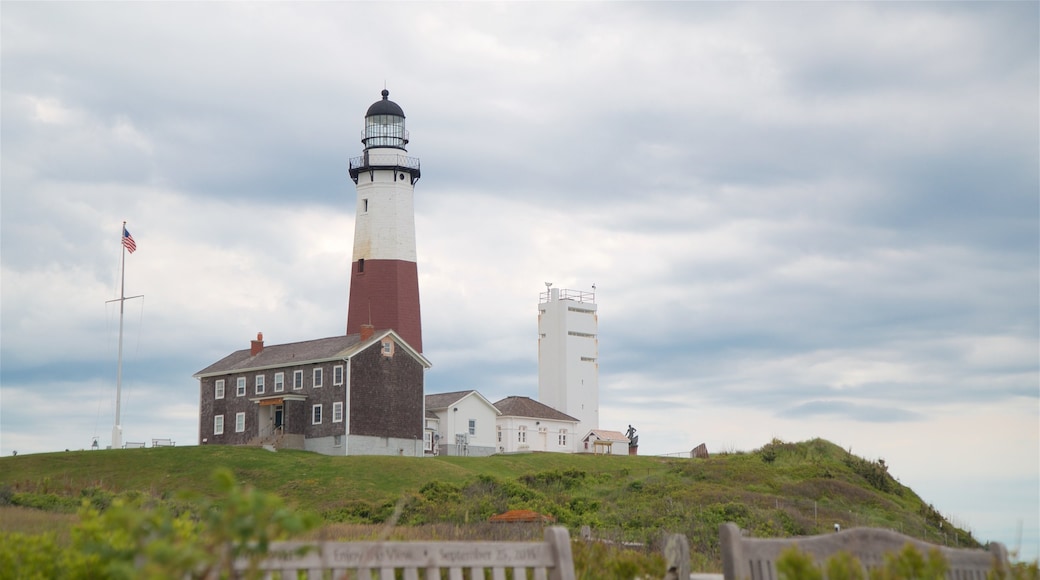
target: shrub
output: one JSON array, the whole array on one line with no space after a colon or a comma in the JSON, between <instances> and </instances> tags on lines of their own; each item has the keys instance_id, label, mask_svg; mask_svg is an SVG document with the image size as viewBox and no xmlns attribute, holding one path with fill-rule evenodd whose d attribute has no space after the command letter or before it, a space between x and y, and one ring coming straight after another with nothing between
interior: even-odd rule
<instances>
[{"instance_id":1,"label":"shrub","mask_svg":"<svg viewBox=\"0 0 1040 580\"><path fill-rule=\"evenodd\" d=\"M6 485L0 485L0 506L4 506L13 505L14 493L10 486L5 484Z\"/></svg>"},{"instance_id":2,"label":"shrub","mask_svg":"<svg viewBox=\"0 0 1040 580\"><path fill-rule=\"evenodd\" d=\"M543 472L531 475L526 475L520 476L519 481L530 487L546 489L562 489L567 490L575 488L583 484L588 474L584 471L574 469L562 471L556 470Z\"/></svg>"},{"instance_id":3,"label":"shrub","mask_svg":"<svg viewBox=\"0 0 1040 580\"><path fill-rule=\"evenodd\" d=\"M776 562L778 577L782 580L823 580L825 569L827 580L864 580L863 568L859 560L847 552L841 552L831 557L821 566L816 564L810 556L793 546L783 552ZM907 543L901 551L885 554L883 566L869 570L870 580L945 580L947 565L938 549L931 549L927 555L922 555L912 544Z\"/></svg>"},{"instance_id":4,"label":"shrub","mask_svg":"<svg viewBox=\"0 0 1040 580\"><path fill-rule=\"evenodd\" d=\"M648 554L601 542L589 542L574 540L571 544L576 580L631 580L635 578L654 578L660 576L661 571L665 569L665 562L660 554Z\"/></svg>"},{"instance_id":5,"label":"shrub","mask_svg":"<svg viewBox=\"0 0 1040 580\"><path fill-rule=\"evenodd\" d=\"M167 501L153 505L117 498L102 512L93 504L95 499L110 497L104 494L85 494L79 514L81 522L72 530L72 549L58 546L53 535L0 534L0 578L112 578L177 578L207 576L212 573L231 576L232 564L238 559L247 559L252 565L249 576L255 576L255 564L267 554L271 542L305 530L315 523L313 517L298 514L288 508L275 496L239 487L228 470L219 470L215 476L222 495L218 500L203 501L197 518L185 510L177 514Z\"/></svg>"}]
</instances>

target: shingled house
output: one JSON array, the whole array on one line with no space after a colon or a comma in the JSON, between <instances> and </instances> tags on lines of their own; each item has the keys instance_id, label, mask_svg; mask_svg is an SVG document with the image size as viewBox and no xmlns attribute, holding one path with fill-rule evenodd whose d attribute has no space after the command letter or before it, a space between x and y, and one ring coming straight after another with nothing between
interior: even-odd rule
<instances>
[{"instance_id":1,"label":"shingled house","mask_svg":"<svg viewBox=\"0 0 1040 580\"><path fill-rule=\"evenodd\" d=\"M431 364L392 330L376 332L367 325L360 333L265 347L261 333L248 349L237 351L193 375L200 381L200 415L199 438L200 444L259 445L306 450L333 455L365 455L378 454L422 456L424 432L424 372Z\"/></svg>"}]
</instances>

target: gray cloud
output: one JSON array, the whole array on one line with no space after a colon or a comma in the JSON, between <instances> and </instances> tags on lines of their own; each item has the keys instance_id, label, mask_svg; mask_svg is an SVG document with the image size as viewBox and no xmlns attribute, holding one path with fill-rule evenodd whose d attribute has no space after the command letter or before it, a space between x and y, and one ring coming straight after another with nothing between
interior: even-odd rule
<instances>
[{"instance_id":1,"label":"gray cloud","mask_svg":"<svg viewBox=\"0 0 1040 580\"><path fill-rule=\"evenodd\" d=\"M0 191L2 454L84 447L96 431L107 437L114 377L114 311L104 303L118 295L118 227L127 218L140 250L128 259L127 294L146 294L145 303L131 306L127 431L192 443L197 434L194 372L263 332L273 344L344 332L354 196L346 161L360 152L361 116L385 84L408 115L412 153L425 169L415 196L429 390L480 389L488 398L537 394L536 301L544 280L572 288L598 287L602 413L610 422L638 424L646 452L669 452L706 441L712 449L759 446L771 437L830 436L880 457L909 449L904 438L936 447L948 442L951 424L971 417L983 445L1012 453L996 468L980 455L968 469L1002 481L1040 482L1037 418L1017 418L1038 403L1040 173L1037 5L1029 3L917 4L453 4L386 6L374 4L5 4L0 33L2 66ZM905 479L939 480L922 493L941 489L966 466L923 458L905 461ZM943 509L977 510L963 502Z\"/></svg>"}]
</instances>

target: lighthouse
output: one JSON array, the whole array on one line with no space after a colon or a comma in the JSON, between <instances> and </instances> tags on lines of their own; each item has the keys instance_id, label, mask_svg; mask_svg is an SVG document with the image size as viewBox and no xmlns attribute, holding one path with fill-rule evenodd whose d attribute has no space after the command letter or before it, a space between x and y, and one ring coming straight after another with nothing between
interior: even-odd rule
<instances>
[{"instance_id":1,"label":"lighthouse","mask_svg":"<svg viewBox=\"0 0 1040 580\"><path fill-rule=\"evenodd\" d=\"M538 309L539 401L579 420L578 431L581 436L599 427L598 352L598 309L595 299L595 292L554 288L547 281L546 292L541 294Z\"/></svg>"},{"instance_id":2,"label":"lighthouse","mask_svg":"<svg viewBox=\"0 0 1040 580\"><path fill-rule=\"evenodd\" d=\"M420 160L407 155L406 146L409 142L404 113L400 105L388 99L390 91L383 89L381 99L370 106L365 116L362 140L364 148L361 156L350 159L349 173L356 186L356 216L346 334L360 334L362 325L371 325L377 330L392 329L417 351L422 353L422 341L414 217L414 186L420 177Z\"/></svg>"}]
</instances>

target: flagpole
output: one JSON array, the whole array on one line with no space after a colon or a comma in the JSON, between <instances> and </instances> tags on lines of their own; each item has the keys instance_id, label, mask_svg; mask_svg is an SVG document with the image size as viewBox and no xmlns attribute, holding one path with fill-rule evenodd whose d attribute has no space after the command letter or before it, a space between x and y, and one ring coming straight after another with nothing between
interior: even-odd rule
<instances>
[{"instance_id":1,"label":"flagpole","mask_svg":"<svg viewBox=\"0 0 1040 580\"><path fill-rule=\"evenodd\" d=\"M121 412L121 386L124 316L125 292L125 268L126 248L123 242L126 230L126 221L124 220L120 232L121 260L121 273L119 307L119 326L116 394L115 419L112 434L112 449L118 449L122 447Z\"/></svg>"},{"instance_id":2,"label":"flagpole","mask_svg":"<svg viewBox=\"0 0 1040 580\"><path fill-rule=\"evenodd\" d=\"M125 266L127 250L131 253L136 249L136 243L126 229L126 221L124 221L120 232L122 248L120 274L120 297L106 302L119 302L119 331L118 352L115 419L112 432L112 449L122 448L121 407L121 392L124 324L124 309L126 300L144 297L141 295L125 297Z\"/></svg>"}]
</instances>

